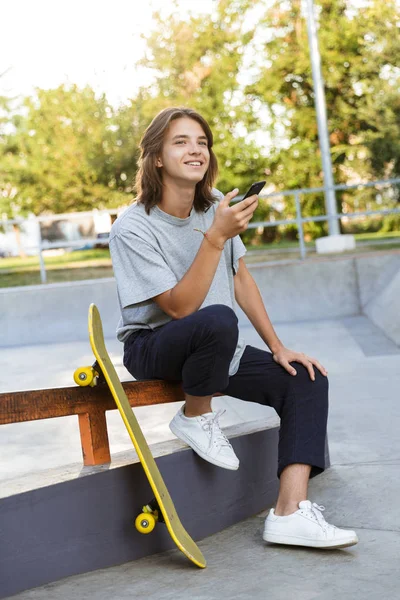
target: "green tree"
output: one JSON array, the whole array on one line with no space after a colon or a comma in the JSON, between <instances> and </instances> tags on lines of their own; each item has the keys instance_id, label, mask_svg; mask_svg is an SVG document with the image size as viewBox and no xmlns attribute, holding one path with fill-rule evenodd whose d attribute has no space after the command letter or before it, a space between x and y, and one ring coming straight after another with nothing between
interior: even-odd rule
<instances>
[{"instance_id":1,"label":"green tree","mask_svg":"<svg viewBox=\"0 0 400 600\"><path fill-rule=\"evenodd\" d=\"M400 18L399 4L394 0L383 3L374 0L361 4L343 0L320 0L316 3L319 25L318 31L326 98L334 176L336 184L400 175L400 103L399 90L400 38L396 32ZM253 30L253 44L260 37L266 41L257 44L257 51L254 66L258 72L245 89L249 105L259 102L267 114L274 148L268 161L272 179L278 188L320 187L323 183L306 23L301 11L301 0L292 0L288 2L265 2L265 14ZM360 197L350 192L337 195L339 211L374 207L374 193L366 190ZM321 194L305 196L303 200L303 214L310 215L324 212L323 198ZM312 234L320 234L327 229L318 223L305 226ZM289 203L289 216L294 215L294 205Z\"/></svg>"},{"instance_id":2,"label":"green tree","mask_svg":"<svg viewBox=\"0 0 400 600\"><path fill-rule=\"evenodd\" d=\"M252 181L265 178L278 190L321 186L323 182L306 24L299 0L216 0L213 13L180 17L176 14L155 13L153 31L146 35L147 53L141 64L156 73L152 86L142 87L126 106L112 108L104 95L98 98L90 87L62 86L54 90L37 90L33 97L25 99L20 111L8 112L7 128L0 121L0 213L17 214L70 211L115 206L130 202L137 165L139 140L149 122L164 107L176 105L190 106L202 113L212 127L220 169L217 185L225 192L237 186L243 192ZM394 0L368 0L362 4L351 0L316 0L334 174L336 183L400 176L400 103L399 90L400 37L396 34L400 17L399 3ZM380 206L374 192L367 190L358 195L348 192L337 195L339 210ZM323 194L303 197L303 215L313 215L324 211ZM275 202L260 204L255 220L263 220L281 206ZM305 226L310 235L318 235L325 231L325 225L316 223ZM295 216L294 204L287 202L285 217ZM399 218L385 221L387 228L398 227ZM386 194L384 202L394 203L398 197Z\"/></svg>"},{"instance_id":3,"label":"green tree","mask_svg":"<svg viewBox=\"0 0 400 600\"><path fill-rule=\"evenodd\" d=\"M248 135L258 128L258 119L254 117L251 109L244 101L238 78L243 60L244 49L250 37L243 28L246 12L253 3L249 0L218 0L213 14L192 15L185 19L174 13L167 16L159 12L154 14L154 29L145 38L147 42L147 54L140 64L156 72L154 84L146 92L147 98L145 108L148 123L161 109L170 106L186 106L196 109L207 119L213 131L215 143L214 149L218 158L220 171L218 185L225 193L237 186L243 191L254 181L263 177L266 162L258 146Z\"/></svg>"},{"instance_id":4,"label":"green tree","mask_svg":"<svg viewBox=\"0 0 400 600\"><path fill-rule=\"evenodd\" d=\"M245 24L247 13L255 4L250 0L218 0L212 14L193 15L183 18L176 13L166 15L161 12L154 13L154 29L145 37L147 44L147 55L139 64L151 70L156 74L154 82L150 88L140 90L144 99L143 114L146 126L162 108L173 106L186 106L198 110L210 124L214 137L214 150L218 158L219 174L216 185L225 193L237 186L242 193L255 181L264 179L267 165L265 151L261 149L253 134L259 130L260 124L258 117L245 100L240 76L243 69L246 48L253 34L248 32ZM253 219L262 221L268 218L273 211L262 199ZM246 243L256 238L255 230L251 229L246 234ZM271 229L267 233L277 234Z\"/></svg>"},{"instance_id":5,"label":"green tree","mask_svg":"<svg viewBox=\"0 0 400 600\"><path fill-rule=\"evenodd\" d=\"M137 145L133 128L127 125L123 111L117 114L107 101L106 96L97 97L90 87L81 89L74 85L68 87L64 86L51 90L37 90L34 97L24 99L21 110L11 117L13 132L5 136L3 157L1 161L3 185L12 186L14 191L12 200L3 198L0 202L0 212L23 215L31 212L35 214L54 213L118 206L129 201L126 191L127 181L133 170L132 164L133 146Z\"/></svg>"},{"instance_id":6,"label":"green tree","mask_svg":"<svg viewBox=\"0 0 400 600\"><path fill-rule=\"evenodd\" d=\"M9 125L10 118L11 104L13 99L0 93L0 217L4 214L8 215L10 212L10 206L12 202L12 198L15 192L12 184L5 175L4 168L4 159L7 146L8 134L7 129ZM0 74L0 83L1 83L8 70L6 70Z\"/></svg>"}]
</instances>

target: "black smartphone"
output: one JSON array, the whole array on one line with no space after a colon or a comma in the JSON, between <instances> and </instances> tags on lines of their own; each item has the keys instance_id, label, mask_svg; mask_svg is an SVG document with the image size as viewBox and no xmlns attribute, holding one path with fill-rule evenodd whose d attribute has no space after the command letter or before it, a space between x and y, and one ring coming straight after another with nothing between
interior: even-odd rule
<instances>
[{"instance_id":1,"label":"black smartphone","mask_svg":"<svg viewBox=\"0 0 400 600\"><path fill-rule=\"evenodd\" d=\"M266 184L266 181L259 181L261 182L257 182L253 183L242 199L243 200L255 194L258 195Z\"/></svg>"}]
</instances>

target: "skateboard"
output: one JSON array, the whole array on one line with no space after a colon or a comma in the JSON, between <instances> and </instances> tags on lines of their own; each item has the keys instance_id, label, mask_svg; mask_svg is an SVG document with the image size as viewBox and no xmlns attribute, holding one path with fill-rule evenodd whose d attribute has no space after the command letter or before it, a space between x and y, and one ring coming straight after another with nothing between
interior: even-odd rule
<instances>
[{"instance_id":1,"label":"skateboard","mask_svg":"<svg viewBox=\"0 0 400 600\"><path fill-rule=\"evenodd\" d=\"M89 339L96 361L92 367L86 367L78 368L74 374L74 379L77 384L82 386L95 385L103 381L108 385L135 448L155 497L155 498L143 507L143 512L137 516L135 523L136 529L143 534L150 533L154 528L157 522L164 522L175 545L196 565L201 568L206 567L206 562L202 553L196 544L184 528L180 521L168 490L132 409L107 351L104 340L102 324L99 312L95 305L91 304L89 310Z\"/></svg>"}]
</instances>

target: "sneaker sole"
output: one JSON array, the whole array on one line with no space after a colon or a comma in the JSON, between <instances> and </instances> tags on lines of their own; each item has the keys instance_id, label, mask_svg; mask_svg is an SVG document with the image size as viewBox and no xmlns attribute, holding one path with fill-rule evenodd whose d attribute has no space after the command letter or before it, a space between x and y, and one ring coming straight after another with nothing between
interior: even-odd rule
<instances>
[{"instance_id":1,"label":"sneaker sole","mask_svg":"<svg viewBox=\"0 0 400 600\"><path fill-rule=\"evenodd\" d=\"M197 454L203 459L208 462L222 468L229 470L238 470L239 464L236 466L230 466L225 463L222 463L216 460L204 453L200 450L193 447L190 440L180 431L175 428L174 425L169 424L169 427L172 433L179 439L184 442Z\"/></svg>"},{"instance_id":2,"label":"sneaker sole","mask_svg":"<svg viewBox=\"0 0 400 600\"><path fill-rule=\"evenodd\" d=\"M284 536L276 534L265 534L264 532L263 537L264 541L277 544L290 545L303 546L324 549L330 549L350 547L358 543L358 539L353 538L347 541L341 541L339 540L335 543L327 542L323 540L308 540L307 538L303 538L292 536Z\"/></svg>"}]
</instances>

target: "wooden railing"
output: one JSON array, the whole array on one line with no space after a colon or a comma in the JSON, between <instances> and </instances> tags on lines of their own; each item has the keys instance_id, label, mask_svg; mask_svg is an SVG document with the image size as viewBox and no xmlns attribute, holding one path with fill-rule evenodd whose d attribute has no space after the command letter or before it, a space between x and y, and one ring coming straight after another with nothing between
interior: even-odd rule
<instances>
[{"instance_id":1,"label":"wooden railing","mask_svg":"<svg viewBox=\"0 0 400 600\"><path fill-rule=\"evenodd\" d=\"M61 388L45 389L4 393L0 393L0 424L16 423L65 416L78 415L81 442L84 465L96 465L109 463L111 460L105 411L117 409L107 385L103 383L93 387L81 387L77 386ZM122 384L129 401L132 407L146 406L185 400L181 382L173 383L159 380L126 382Z\"/></svg>"}]
</instances>

